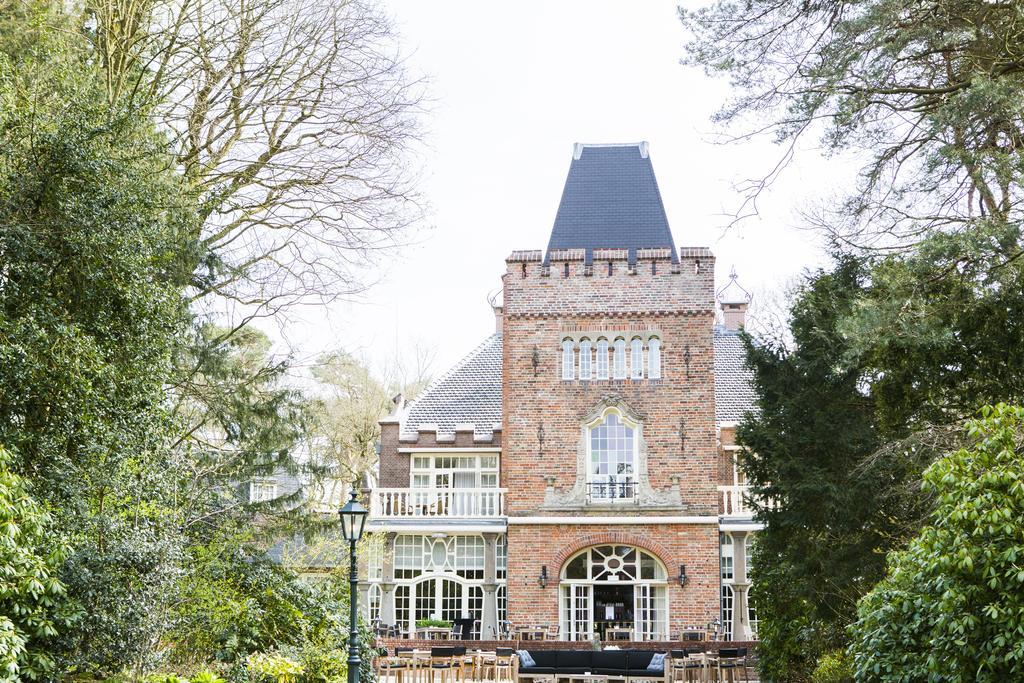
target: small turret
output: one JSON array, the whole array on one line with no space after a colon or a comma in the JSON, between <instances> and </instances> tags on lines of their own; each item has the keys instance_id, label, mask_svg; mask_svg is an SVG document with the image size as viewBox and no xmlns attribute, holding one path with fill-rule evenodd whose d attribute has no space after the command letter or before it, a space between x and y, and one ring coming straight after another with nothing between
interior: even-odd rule
<instances>
[{"instance_id":1,"label":"small turret","mask_svg":"<svg viewBox=\"0 0 1024 683\"><path fill-rule=\"evenodd\" d=\"M745 326L745 321L747 310L752 299L752 295L737 282L737 275L734 265L729 276L730 280L723 288L719 290L716 297L721 308L723 317L723 323L726 330L737 331Z\"/></svg>"}]
</instances>

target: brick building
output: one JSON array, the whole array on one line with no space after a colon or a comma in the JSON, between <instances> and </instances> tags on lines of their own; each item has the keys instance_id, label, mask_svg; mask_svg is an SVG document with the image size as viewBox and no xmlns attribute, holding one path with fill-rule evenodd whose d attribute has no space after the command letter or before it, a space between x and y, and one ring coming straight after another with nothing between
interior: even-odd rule
<instances>
[{"instance_id":1,"label":"brick building","mask_svg":"<svg viewBox=\"0 0 1024 683\"><path fill-rule=\"evenodd\" d=\"M702 247L675 248L646 143L626 145L576 145L547 250L513 252L504 263L503 304L495 306L496 331L408 406L399 400L394 414L382 422L379 487L370 491L370 530L384 536L383 553L371 561L363 591L371 618L411 631L419 618L472 619L483 638L499 635L503 624L547 626L564 640L591 640L611 628L628 630L636 641L676 638L682 630L716 623L725 639L756 638L756 618L750 603L746 567L750 536L758 529L743 499L744 485L734 463L734 427L753 401L739 336L749 298L732 277L729 286L715 295L713 253Z\"/></svg>"}]
</instances>

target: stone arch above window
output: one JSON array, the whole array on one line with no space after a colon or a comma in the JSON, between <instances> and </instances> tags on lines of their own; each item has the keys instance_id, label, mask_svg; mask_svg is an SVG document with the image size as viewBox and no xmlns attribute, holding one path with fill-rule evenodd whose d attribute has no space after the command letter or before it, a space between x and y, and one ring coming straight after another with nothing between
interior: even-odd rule
<instances>
[{"instance_id":1,"label":"stone arch above window","mask_svg":"<svg viewBox=\"0 0 1024 683\"><path fill-rule=\"evenodd\" d=\"M609 396L602 399L580 422L580 434L577 449L577 469L575 481L571 488L555 487L553 478L549 483L541 509L580 509L588 507L621 507L624 501L633 507L672 509L677 510L682 507L681 495L677 481L659 482L663 488L659 490L653 488L649 479L647 463L647 447L643 437L643 419L617 396ZM595 479L591 476L594 446L592 439L594 429L607 424L610 416L614 416L616 435L606 435L615 439L630 439L633 456L628 481L630 495L623 500L617 497L593 496L591 485ZM616 469L620 462L616 456ZM615 471L616 475L628 473ZM606 475L611 472L599 472ZM632 433L625 433L628 428Z\"/></svg>"}]
</instances>

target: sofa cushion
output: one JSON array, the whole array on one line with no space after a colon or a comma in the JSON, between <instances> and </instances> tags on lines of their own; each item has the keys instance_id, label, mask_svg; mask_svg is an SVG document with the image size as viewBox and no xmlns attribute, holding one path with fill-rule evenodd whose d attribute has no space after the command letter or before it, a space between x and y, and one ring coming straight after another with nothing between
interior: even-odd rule
<instances>
[{"instance_id":1,"label":"sofa cushion","mask_svg":"<svg viewBox=\"0 0 1024 683\"><path fill-rule=\"evenodd\" d=\"M547 676L555 673L556 669L552 667L541 667L520 667L517 672L522 675L543 675Z\"/></svg>"},{"instance_id":2,"label":"sofa cushion","mask_svg":"<svg viewBox=\"0 0 1024 683\"><path fill-rule=\"evenodd\" d=\"M628 668L632 670L646 670L656 653L653 651L639 650L628 650Z\"/></svg>"},{"instance_id":3,"label":"sofa cushion","mask_svg":"<svg viewBox=\"0 0 1024 683\"><path fill-rule=\"evenodd\" d=\"M520 666L524 668L528 668L533 667L537 665L531 654L525 650L520 650L516 652L519 657Z\"/></svg>"},{"instance_id":4,"label":"sofa cushion","mask_svg":"<svg viewBox=\"0 0 1024 683\"><path fill-rule=\"evenodd\" d=\"M603 675L624 675L628 667L628 655L627 651L617 650L606 650L592 652L592 663L594 668L594 672Z\"/></svg>"},{"instance_id":5,"label":"sofa cushion","mask_svg":"<svg viewBox=\"0 0 1024 683\"><path fill-rule=\"evenodd\" d=\"M529 650L529 653L533 658L537 667L555 668L557 665L557 660L558 650L538 650Z\"/></svg>"},{"instance_id":6,"label":"sofa cushion","mask_svg":"<svg viewBox=\"0 0 1024 683\"><path fill-rule=\"evenodd\" d=\"M560 673L571 674L581 674L592 670L592 650L559 650L557 657L557 668Z\"/></svg>"}]
</instances>

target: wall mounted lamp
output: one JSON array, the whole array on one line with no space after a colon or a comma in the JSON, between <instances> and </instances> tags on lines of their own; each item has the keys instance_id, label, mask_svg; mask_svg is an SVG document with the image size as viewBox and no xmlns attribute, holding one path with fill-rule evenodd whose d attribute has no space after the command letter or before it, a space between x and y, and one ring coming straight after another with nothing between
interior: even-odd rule
<instances>
[{"instance_id":1,"label":"wall mounted lamp","mask_svg":"<svg viewBox=\"0 0 1024 683\"><path fill-rule=\"evenodd\" d=\"M538 582L541 588L546 588L548 581L548 577L547 568L545 564L541 570Z\"/></svg>"},{"instance_id":2,"label":"wall mounted lamp","mask_svg":"<svg viewBox=\"0 0 1024 683\"><path fill-rule=\"evenodd\" d=\"M679 576L678 577L679 583L681 587L685 585L687 581L686 568L684 564L680 564Z\"/></svg>"}]
</instances>

